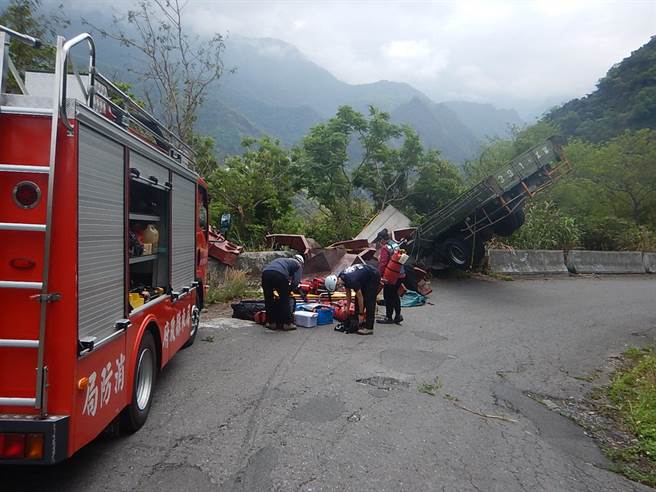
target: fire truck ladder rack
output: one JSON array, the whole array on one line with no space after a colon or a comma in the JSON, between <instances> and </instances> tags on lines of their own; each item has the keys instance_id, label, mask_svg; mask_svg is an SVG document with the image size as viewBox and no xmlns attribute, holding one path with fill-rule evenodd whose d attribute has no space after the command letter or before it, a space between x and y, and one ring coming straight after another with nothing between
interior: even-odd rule
<instances>
[{"instance_id":1,"label":"fire truck ladder rack","mask_svg":"<svg viewBox=\"0 0 656 492\"><path fill-rule=\"evenodd\" d=\"M9 223L0 223L0 230L8 230L44 233L44 249L42 281L28 281L0 280L0 288L9 289L36 290L41 292L30 297L40 303L39 328L39 339L0 339L0 348L37 349L36 386L34 397L10 397L0 396L0 406L34 407L38 410L41 418L45 418L47 414L48 367L45 363L45 350L47 303L60 299L59 295L48 291L48 283L50 260L52 215L58 130L62 92L58 86L54 91L49 154L49 162L47 166L32 166L13 164L0 164L0 172L39 173L48 175L48 182L45 224ZM0 68L9 60L8 47L9 41L6 37L11 36L35 48L41 46L40 42L34 38L17 33L0 26L0 44L4 49ZM58 36L55 69L55 80L61 80L65 72L65 62L68 50L81 41L76 38L64 44L64 38ZM18 74L12 69L13 76L19 79Z\"/></svg>"}]
</instances>

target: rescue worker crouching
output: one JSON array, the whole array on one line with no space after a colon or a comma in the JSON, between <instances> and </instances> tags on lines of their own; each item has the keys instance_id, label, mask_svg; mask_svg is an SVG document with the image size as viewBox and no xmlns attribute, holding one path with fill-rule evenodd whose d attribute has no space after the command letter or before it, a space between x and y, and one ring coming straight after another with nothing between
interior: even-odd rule
<instances>
[{"instance_id":1,"label":"rescue worker crouching","mask_svg":"<svg viewBox=\"0 0 656 492\"><path fill-rule=\"evenodd\" d=\"M330 291L334 291L343 285L346 289L346 312L349 313L352 301L352 295L351 290L355 291L355 296L356 300L355 309L358 320L363 313L365 317L364 326L359 328L356 333L362 335L373 335L376 307L376 299L381 277L380 274L376 268L365 264L357 264L346 269L337 275L330 275L325 280L325 286Z\"/></svg>"},{"instance_id":2,"label":"rescue worker crouching","mask_svg":"<svg viewBox=\"0 0 656 492\"><path fill-rule=\"evenodd\" d=\"M296 329L292 322L293 314L290 305L290 291L297 291L302 275L304 260L301 255L296 255L292 258L277 258L264 267L262 274L262 287L265 301L266 317L266 327L272 330L290 331ZM278 294L278 300L274 296L274 292Z\"/></svg>"},{"instance_id":3,"label":"rescue worker crouching","mask_svg":"<svg viewBox=\"0 0 656 492\"><path fill-rule=\"evenodd\" d=\"M393 323L400 324L403 320L401 313L401 301L398 292L405 277L405 268L401 265L401 270L396 282L392 284L387 282L384 277L385 270L394 253L399 250L399 244L392 240L387 229L382 229L377 236L374 242L380 247L379 258L379 271L382 277L383 286L383 297L385 302L386 312L386 318L377 320L380 324L389 324Z\"/></svg>"}]
</instances>

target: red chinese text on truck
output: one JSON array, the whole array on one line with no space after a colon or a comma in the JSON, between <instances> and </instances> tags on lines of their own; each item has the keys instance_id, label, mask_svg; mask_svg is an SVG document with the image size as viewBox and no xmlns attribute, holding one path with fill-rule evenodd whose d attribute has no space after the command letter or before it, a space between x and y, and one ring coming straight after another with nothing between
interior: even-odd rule
<instances>
[{"instance_id":1,"label":"red chinese text on truck","mask_svg":"<svg viewBox=\"0 0 656 492\"><path fill-rule=\"evenodd\" d=\"M207 263L208 196L205 184L193 170L189 148L95 69L95 45L87 33L66 41L58 37L54 74L27 72L23 81L10 60L9 38L35 46L39 41L0 26L0 75L0 283L0 307L4 318L0 328L0 464L49 464L64 460L96 437L117 418L128 431L138 430L148 417L156 376L178 350L194 342L203 302ZM89 50L89 65L82 76L72 68L71 50ZM4 93L10 74L23 94Z\"/></svg>"}]
</instances>

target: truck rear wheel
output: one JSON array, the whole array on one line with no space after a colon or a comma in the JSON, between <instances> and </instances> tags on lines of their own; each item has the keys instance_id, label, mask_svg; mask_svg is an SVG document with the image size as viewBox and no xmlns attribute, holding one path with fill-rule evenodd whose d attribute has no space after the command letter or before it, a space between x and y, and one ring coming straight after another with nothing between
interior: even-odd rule
<instances>
[{"instance_id":1,"label":"truck rear wheel","mask_svg":"<svg viewBox=\"0 0 656 492\"><path fill-rule=\"evenodd\" d=\"M135 369L131 402L124 410L121 416L121 428L129 433L133 433L140 429L146 421L149 413L152 402L154 387L157 375L157 355L155 343L153 336L149 331L146 331L143 336L139 347Z\"/></svg>"},{"instance_id":2,"label":"truck rear wheel","mask_svg":"<svg viewBox=\"0 0 656 492\"><path fill-rule=\"evenodd\" d=\"M484 242L474 241L458 236L447 238L442 244L442 255L451 267L461 270L465 270L478 267L485 254Z\"/></svg>"}]
</instances>

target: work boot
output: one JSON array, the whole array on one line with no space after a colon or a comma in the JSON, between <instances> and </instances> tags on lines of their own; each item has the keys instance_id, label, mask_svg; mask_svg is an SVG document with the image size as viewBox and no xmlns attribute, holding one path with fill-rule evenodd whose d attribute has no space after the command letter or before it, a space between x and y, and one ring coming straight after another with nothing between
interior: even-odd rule
<instances>
[{"instance_id":1,"label":"work boot","mask_svg":"<svg viewBox=\"0 0 656 492\"><path fill-rule=\"evenodd\" d=\"M393 321L395 324L401 324L403 322L404 318L400 315L396 316Z\"/></svg>"},{"instance_id":2,"label":"work boot","mask_svg":"<svg viewBox=\"0 0 656 492\"><path fill-rule=\"evenodd\" d=\"M281 330L284 331L291 331L296 330L296 326L288 323L289 324L286 324L282 325Z\"/></svg>"},{"instance_id":3,"label":"work boot","mask_svg":"<svg viewBox=\"0 0 656 492\"><path fill-rule=\"evenodd\" d=\"M384 317L386 318L377 319L376 322L380 324L391 324L395 322L389 317Z\"/></svg>"}]
</instances>

